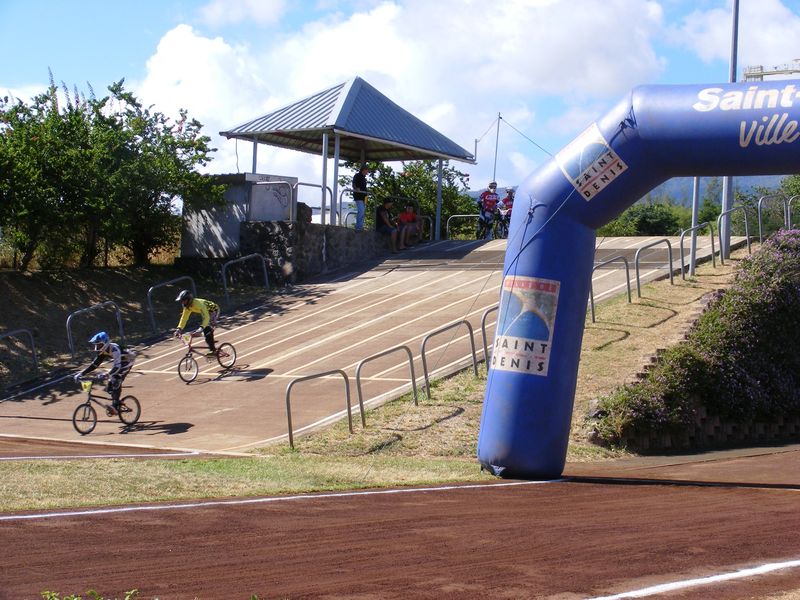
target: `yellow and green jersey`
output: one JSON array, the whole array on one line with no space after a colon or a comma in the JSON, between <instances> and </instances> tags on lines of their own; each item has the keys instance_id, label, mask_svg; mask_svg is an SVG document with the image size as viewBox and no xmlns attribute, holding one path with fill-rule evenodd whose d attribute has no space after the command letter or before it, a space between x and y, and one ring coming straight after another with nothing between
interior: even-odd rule
<instances>
[{"instance_id":1,"label":"yellow and green jersey","mask_svg":"<svg viewBox=\"0 0 800 600\"><path fill-rule=\"evenodd\" d=\"M212 313L218 313L219 309L218 305L212 301L200 298L194 298L188 307L184 307L178 325L178 329L183 329L187 323L189 318L192 313L196 313L201 315L201 327L205 327L209 325Z\"/></svg>"}]
</instances>

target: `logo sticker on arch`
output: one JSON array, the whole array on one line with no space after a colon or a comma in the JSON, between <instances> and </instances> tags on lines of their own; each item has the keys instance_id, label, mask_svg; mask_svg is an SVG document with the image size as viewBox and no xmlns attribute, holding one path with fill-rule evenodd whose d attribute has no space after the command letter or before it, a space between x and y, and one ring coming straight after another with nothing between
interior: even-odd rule
<instances>
[{"instance_id":1,"label":"logo sticker on arch","mask_svg":"<svg viewBox=\"0 0 800 600\"><path fill-rule=\"evenodd\" d=\"M568 145L556 154L556 160L564 174L585 200L589 201L609 185L623 172L628 168L618 155L612 150L602 135L596 124L593 124Z\"/></svg>"},{"instance_id":2,"label":"logo sticker on arch","mask_svg":"<svg viewBox=\"0 0 800 600\"><path fill-rule=\"evenodd\" d=\"M507 276L503 282L496 336L490 364L493 369L543 376L547 376L560 286L560 281L522 276Z\"/></svg>"}]
</instances>

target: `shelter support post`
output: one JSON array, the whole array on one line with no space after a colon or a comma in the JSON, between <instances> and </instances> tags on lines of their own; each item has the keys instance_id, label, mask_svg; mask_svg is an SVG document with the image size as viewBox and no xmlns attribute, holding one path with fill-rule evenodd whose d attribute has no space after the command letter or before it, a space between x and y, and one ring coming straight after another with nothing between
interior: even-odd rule
<instances>
[{"instance_id":1,"label":"shelter support post","mask_svg":"<svg viewBox=\"0 0 800 600\"><path fill-rule=\"evenodd\" d=\"M321 195L321 215L321 224L326 225L326 210L327 200L326 196L327 180L328 152L329 141L327 131L322 134L322 172ZM331 200L331 208L333 208L334 202L333 197ZM334 223L334 218L331 214L331 222Z\"/></svg>"},{"instance_id":2,"label":"shelter support post","mask_svg":"<svg viewBox=\"0 0 800 600\"><path fill-rule=\"evenodd\" d=\"M332 196L331 200L332 204L332 224L337 225L342 225L341 204L340 197L338 194L338 173L340 153L340 143L341 139L339 133L334 133L334 156L333 173Z\"/></svg>"},{"instance_id":3,"label":"shelter support post","mask_svg":"<svg viewBox=\"0 0 800 600\"><path fill-rule=\"evenodd\" d=\"M437 170L437 181L436 204L435 233L434 240L439 241L441 236L440 234L441 228L442 189L443 163L441 157L438 161Z\"/></svg>"}]
</instances>

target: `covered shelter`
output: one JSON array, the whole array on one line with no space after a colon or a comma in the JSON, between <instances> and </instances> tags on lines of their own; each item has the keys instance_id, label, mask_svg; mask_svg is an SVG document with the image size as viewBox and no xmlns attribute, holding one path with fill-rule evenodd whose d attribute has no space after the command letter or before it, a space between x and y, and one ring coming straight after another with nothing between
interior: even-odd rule
<instances>
[{"instance_id":1,"label":"covered shelter","mask_svg":"<svg viewBox=\"0 0 800 600\"><path fill-rule=\"evenodd\" d=\"M229 139L245 140L253 143L253 172L257 173L257 147L259 143L323 156L321 195L322 224L325 224L326 192L331 194L331 220L334 225L337 220L337 186L339 160L346 160L363 163L370 161L376 162L439 159L436 211L436 237L440 229L442 160L454 160L475 164L475 156L390 100L375 88L359 77L350 80L312 95L287 106L219 133ZM327 161L334 158L333 189L328 188Z\"/></svg>"}]
</instances>

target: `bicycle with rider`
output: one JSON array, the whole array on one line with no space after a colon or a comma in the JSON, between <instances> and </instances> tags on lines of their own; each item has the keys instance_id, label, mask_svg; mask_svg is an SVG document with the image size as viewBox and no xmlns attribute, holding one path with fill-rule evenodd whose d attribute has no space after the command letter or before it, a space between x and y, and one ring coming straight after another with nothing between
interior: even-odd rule
<instances>
[{"instance_id":1,"label":"bicycle with rider","mask_svg":"<svg viewBox=\"0 0 800 600\"><path fill-rule=\"evenodd\" d=\"M199 314L201 318L201 327L209 350L208 355L216 355L216 346L214 338L214 327L219 316L219 308L217 304L210 300L199 298L195 298L189 290L182 290L175 299L182 304L183 310L179 321L177 327L174 331L176 337L180 335L192 314Z\"/></svg>"},{"instance_id":2,"label":"bicycle with rider","mask_svg":"<svg viewBox=\"0 0 800 600\"><path fill-rule=\"evenodd\" d=\"M124 380L132 368L135 361L136 353L132 350L111 342L110 337L104 330L94 335L88 342L93 345L96 355L93 361L86 367L74 376L75 381L79 382L84 376L98 368L101 364L110 360L113 364L106 375L108 379L106 386L106 391L112 399L112 411L118 411L122 385Z\"/></svg>"},{"instance_id":3,"label":"bicycle with rider","mask_svg":"<svg viewBox=\"0 0 800 600\"><path fill-rule=\"evenodd\" d=\"M495 211L499 201L499 196L496 192L497 186L497 182L491 182L486 190L481 193L477 201L479 213L478 218L477 239L492 239L492 225L494 221Z\"/></svg>"}]
</instances>

